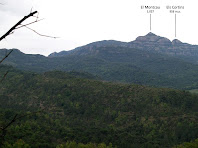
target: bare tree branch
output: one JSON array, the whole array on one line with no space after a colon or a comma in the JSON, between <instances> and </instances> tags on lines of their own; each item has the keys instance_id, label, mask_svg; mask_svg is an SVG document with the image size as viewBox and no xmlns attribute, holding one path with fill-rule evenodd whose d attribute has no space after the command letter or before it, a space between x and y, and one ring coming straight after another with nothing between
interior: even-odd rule
<instances>
[{"instance_id":1,"label":"bare tree branch","mask_svg":"<svg viewBox=\"0 0 198 148\"><path fill-rule=\"evenodd\" d=\"M0 138L1 142L0 140L0 148L2 146L4 141L5 141L5 136L7 132L7 130L6 130L11 124L15 122L18 115L17 113L14 117L5 127L1 127L2 134L0 136L1 140Z\"/></svg>"},{"instance_id":2,"label":"bare tree branch","mask_svg":"<svg viewBox=\"0 0 198 148\"><path fill-rule=\"evenodd\" d=\"M41 20L37 20L33 22L23 25L20 26L15 29L17 29L30 25L43 20L45 19L39 19Z\"/></svg>"},{"instance_id":3,"label":"bare tree branch","mask_svg":"<svg viewBox=\"0 0 198 148\"><path fill-rule=\"evenodd\" d=\"M55 38L59 38L60 37L56 37L45 35L41 34L34 30L26 26L23 26L30 30L41 36L52 38L57 39Z\"/></svg>"},{"instance_id":4,"label":"bare tree branch","mask_svg":"<svg viewBox=\"0 0 198 148\"><path fill-rule=\"evenodd\" d=\"M31 11L29 15L25 16L17 23L11 28L2 36L0 37L0 41L1 41L11 34L14 33L15 30L20 28L25 27L30 30L41 36L53 38L57 38L59 37L54 37L46 35L41 34L34 30L28 27L26 27L34 23L41 21L43 19L39 20L38 17L39 19L38 15L36 16L33 15L39 12L35 11L33 13L31 8ZM12 120L7 124L4 126L0 127L0 147L2 146L5 140L5 137L7 132L7 128L10 126L16 121L29 115L31 115L35 114L44 110L45 108L39 111L26 114L22 115L18 117L18 114L16 114ZM36 21L23 25L22 24L25 20L29 18L30 17L36 17ZM13 51L12 49L0 62L0 65ZM8 70L4 75L2 79L1 78L0 83L5 79L8 73ZM0 4L3 5L1 2Z\"/></svg>"},{"instance_id":5,"label":"bare tree branch","mask_svg":"<svg viewBox=\"0 0 198 148\"><path fill-rule=\"evenodd\" d=\"M17 26L21 25L22 21L23 22L30 17L37 13L37 11L35 11L31 13L23 18L16 24L7 32L0 38L0 41L7 37L9 34L10 36L10 33L14 31L17 27Z\"/></svg>"},{"instance_id":6,"label":"bare tree branch","mask_svg":"<svg viewBox=\"0 0 198 148\"><path fill-rule=\"evenodd\" d=\"M5 140L5 137L7 132L7 128L9 127L15 122L20 119L30 115L34 115L35 114L43 111L44 109L45 111L45 108L39 111L29 113L22 115L18 117L18 114L16 114L12 120L7 124L3 127L0 127L0 131L2 131L2 134L0 136L0 148L2 146Z\"/></svg>"},{"instance_id":7,"label":"bare tree branch","mask_svg":"<svg viewBox=\"0 0 198 148\"><path fill-rule=\"evenodd\" d=\"M15 30L20 28L25 27L39 35L42 36L56 39L57 38L59 37L55 37L41 34L34 30L28 27L27 26L40 21L44 19L42 19L38 20L38 15L36 16L33 15L39 12L35 11L33 12L32 12L28 15L26 16L22 19L15 25L6 33L0 38L0 41L7 37L9 35L13 33L14 31ZM36 21L23 25L22 24L25 20L29 18L30 17L36 17Z\"/></svg>"},{"instance_id":8,"label":"bare tree branch","mask_svg":"<svg viewBox=\"0 0 198 148\"><path fill-rule=\"evenodd\" d=\"M3 126L2 130L6 130L10 125L16 121L18 114L16 114L12 120L4 127Z\"/></svg>"},{"instance_id":9,"label":"bare tree branch","mask_svg":"<svg viewBox=\"0 0 198 148\"><path fill-rule=\"evenodd\" d=\"M3 77L0 81L1 84L6 77L9 72L8 70L4 75Z\"/></svg>"},{"instance_id":10,"label":"bare tree branch","mask_svg":"<svg viewBox=\"0 0 198 148\"><path fill-rule=\"evenodd\" d=\"M12 120L5 126L4 127L0 127L1 130L5 130L13 123L19 119L23 118L30 115L34 115L34 114L44 111L42 110L46 110L44 109L46 108L42 109L39 111L37 111L25 114L18 117L18 114L16 114Z\"/></svg>"},{"instance_id":11,"label":"bare tree branch","mask_svg":"<svg viewBox=\"0 0 198 148\"><path fill-rule=\"evenodd\" d=\"M1 64L13 51L13 50L12 50L0 61L0 65Z\"/></svg>"},{"instance_id":12,"label":"bare tree branch","mask_svg":"<svg viewBox=\"0 0 198 148\"><path fill-rule=\"evenodd\" d=\"M0 41L4 39L9 35L14 33L14 29L15 31L19 25L20 27L21 23L22 23L27 19L37 13L37 11L33 11L35 12L32 12L28 15L21 19L20 21L7 31L4 35L0 37ZM0 62L0 65L13 51L12 49ZM2 82L5 78L7 76L8 72L7 71L4 75L4 76L0 82ZM37 22L41 20L37 20L36 20ZM31 24L27 24L25 25L29 25ZM1 2L0 4L2 4ZM38 19L38 15L37 18Z\"/></svg>"}]
</instances>

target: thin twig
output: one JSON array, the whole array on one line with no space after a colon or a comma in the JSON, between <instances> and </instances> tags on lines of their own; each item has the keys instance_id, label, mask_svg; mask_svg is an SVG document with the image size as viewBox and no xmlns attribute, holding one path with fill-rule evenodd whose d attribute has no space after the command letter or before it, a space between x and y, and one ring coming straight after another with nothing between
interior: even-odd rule
<instances>
[{"instance_id":1,"label":"thin twig","mask_svg":"<svg viewBox=\"0 0 198 148\"><path fill-rule=\"evenodd\" d=\"M32 12L33 8L33 6L30 11L30 14Z\"/></svg>"},{"instance_id":2,"label":"thin twig","mask_svg":"<svg viewBox=\"0 0 198 148\"><path fill-rule=\"evenodd\" d=\"M16 121L18 114L16 114L12 120L4 127L3 128L2 130L6 130L10 125Z\"/></svg>"},{"instance_id":3,"label":"thin twig","mask_svg":"<svg viewBox=\"0 0 198 148\"><path fill-rule=\"evenodd\" d=\"M0 65L1 64L13 51L13 50L12 50L0 61Z\"/></svg>"},{"instance_id":4,"label":"thin twig","mask_svg":"<svg viewBox=\"0 0 198 148\"><path fill-rule=\"evenodd\" d=\"M37 111L25 114L18 117L17 118L18 114L16 114L12 120L4 127L1 127L0 130L5 130L7 128L13 123L19 119L23 118L27 116L35 114L43 111L44 110L45 110L45 108L43 109L39 110L41 111Z\"/></svg>"},{"instance_id":5,"label":"thin twig","mask_svg":"<svg viewBox=\"0 0 198 148\"><path fill-rule=\"evenodd\" d=\"M37 113L44 111L46 108L44 108L38 111L32 112L31 113L26 113L27 114L21 115L21 116L18 116L18 114L15 115L14 118L5 127L0 127L0 129L6 129L9 125L11 125L11 123L15 122L16 120L26 117L26 116L33 115ZM18 116L18 117L17 116Z\"/></svg>"},{"instance_id":6,"label":"thin twig","mask_svg":"<svg viewBox=\"0 0 198 148\"><path fill-rule=\"evenodd\" d=\"M14 29L17 29L30 25L43 20L45 19L39 19L41 20L37 20L33 22L23 25L20 26Z\"/></svg>"},{"instance_id":7,"label":"thin twig","mask_svg":"<svg viewBox=\"0 0 198 148\"><path fill-rule=\"evenodd\" d=\"M56 37L45 35L41 34L34 30L26 26L23 26L30 30L41 36L52 38L57 39L55 38L59 38L60 37Z\"/></svg>"},{"instance_id":8,"label":"thin twig","mask_svg":"<svg viewBox=\"0 0 198 148\"><path fill-rule=\"evenodd\" d=\"M5 138L7 131L6 129L13 123L15 122L18 115L17 113L12 120L4 127L1 127L2 134L0 135L1 139L0 144L0 148L2 146L4 141L5 141Z\"/></svg>"},{"instance_id":9,"label":"thin twig","mask_svg":"<svg viewBox=\"0 0 198 148\"><path fill-rule=\"evenodd\" d=\"M7 132L7 128L10 126L19 119L24 118L24 117L38 113L44 110L46 108L42 109L42 110L30 113L17 117L18 115L17 113L12 120L5 126L4 127L0 127L0 129L2 132L2 134L0 136L1 137L0 146L0 148L2 144L3 145L4 140L5 142L5 137Z\"/></svg>"},{"instance_id":10,"label":"thin twig","mask_svg":"<svg viewBox=\"0 0 198 148\"><path fill-rule=\"evenodd\" d=\"M2 83L6 77L9 72L8 70L4 75L2 79L1 78L0 83Z\"/></svg>"}]
</instances>

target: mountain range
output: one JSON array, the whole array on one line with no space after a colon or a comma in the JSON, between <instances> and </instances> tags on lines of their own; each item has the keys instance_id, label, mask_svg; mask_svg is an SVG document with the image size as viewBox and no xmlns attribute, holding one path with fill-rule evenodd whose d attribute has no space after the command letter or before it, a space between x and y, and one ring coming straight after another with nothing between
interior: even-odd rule
<instances>
[{"instance_id":1,"label":"mountain range","mask_svg":"<svg viewBox=\"0 0 198 148\"><path fill-rule=\"evenodd\" d=\"M6 60L4 64L8 64L20 69L37 72L43 72L55 70L84 72L89 73L96 77L106 81L111 81L125 83L133 83L153 86L158 87L166 87L184 89L192 89L198 87L198 67L197 63L198 55L198 46L184 43L176 39L171 42L169 39L158 36L150 32L146 35L137 37L135 41L129 42L123 42L111 40L108 40L96 42L68 51L63 51L59 53L53 53L48 56L25 54L16 49ZM3 48L0 52L1 59L8 50Z\"/></svg>"},{"instance_id":2,"label":"mountain range","mask_svg":"<svg viewBox=\"0 0 198 148\"><path fill-rule=\"evenodd\" d=\"M198 95L185 89L198 89L198 66L196 62L196 58L197 46L184 43L177 40L171 41L165 38L150 33L145 36L138 37L135 41L127 43L116 41L101 41L93 43L68 51L63 51L59 53L54 53L47 57L40 55L25 54L16 48L0 66L0 123L1 127L0 134L0 143L5 147L30 147L34 148L41 147L52 148L73 147L134 148L151 148L183 147L183 144L189 147L196 147L198 131ZM9 53L9 49L0 49L0 60ZM156 87L170 87L168 88L154 88Z\"/></svg>"},{"instance_id":3,"label":"mountain range","mask_svg":"<svg viewBox=\"0 0 198 148\"><path fill-rule=\"evenodd\" d=\"M124 42L112 40L107 40L91 43L87 45L80 47L77 48L73 50L67 51L62 51L58 53L55 52L50 54L49 57L58 57L67 55L72 54L86 54L85 51L85 50L89 50L91 51L98 47L108 47L106 46L115 47L123 47L137 49L141 49L149 51L153 51L159 53L165 54L178 57L184 59L188 60L192 62L197 63L198 59L198 45L193 45L181 42L180 40L176 39L175 38L172 42L168 39L167 38L158 36L150 32L146 35L137 37L136 40L129 42Z\"/></svg>"}]
</instances>

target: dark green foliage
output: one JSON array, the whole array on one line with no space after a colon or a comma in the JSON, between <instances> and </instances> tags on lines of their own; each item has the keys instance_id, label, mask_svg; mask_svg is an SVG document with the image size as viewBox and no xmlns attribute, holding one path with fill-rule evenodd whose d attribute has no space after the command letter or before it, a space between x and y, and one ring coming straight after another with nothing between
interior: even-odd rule
<instances>
[{"instance_id":1,"label":"dark green foliage","mask_svg":"<svg viewBox=\"0 0 198 148\"><path fill-rule=\"evenodd\" d=\"M189 142L185 142L179 145L172 147L175 148L197 148L198 146L198 139L194 140L196 141Z\"/></svg>"},{"instance_id":2,"label":"dark green foliage","mask_svg":"<svg viewBox=\"0 0 198 148\"><path fill-rule=\"evenodd\" d=\"M22 140L18 140L16 143L12 144L10 144L6 142L4 146L2 147L5 148L32 148Z\"/></svg>"},{"instance_id":3,"label":"dark green foliage","mask_svg":"<svg viewBox=\"0 0 198 148\"><path fill-rule=\"evenodd\" d=\"M56 148L113 148L112 144L108 144L110 145L108 147L107 145L103 143L97 144L91 143L85 144L81 143L77 143L73 141L72 142L68 142L65 144L58 145Z\"/></svg>"},{"instance_id":4,"label":"dark green foliage","mask_svg":"<svg viewBox=\"0 0 198 148\"><path fill-rule=\"evenodd\" d=\"M107 144L112 143L113 147L121 147L125 148L138 147L170 147L183 142L187 142L196 139L198 134L198 96L187 91L159 88L153 88L140 85L131 85L121 84L84 79L62 72L56 71L48 72L41 74L30 73L18 71L10 67L2 66L0 70L0 76L8 69L11 69L8 77L0 85L0 125L5 125L13 118L16 113L22 115L27 113L44 109L41 113L37 113L30 116L27 116L16 122L9 127L6 137L7 144L14 145L21 138L24 142L32 147L55 147L68 141L74 141L77 143L103 143Z\"/></svg>"},{"instance_id":5,"label":"dark green foliage","mask_svg":"<svg viewBox=\"0 0 198 148\"><path fill-rule=\"evenodd\" d=\"M27 55L22 53L18 50L14 50L14 52L6 59L4 63L12 65L17 68L28 71L41 72L56 70L66 71L73 75L79 76L84 78L99 79L107 81L119 82L124 83L131 83L140 84L159 87L164 87L184 89L196 89L198 86L198 66L194 64L184 61L181 59L167 55L160 54L152 51L148 51L141 49L135 49L133 48L108 46L104 47L97 47L97 46L90 49L86 49L74 51L67 55L63 57L46 57L39 55ZM8 50L0 50L0 55L3 57Z\"/></svg>"}]
</instances>

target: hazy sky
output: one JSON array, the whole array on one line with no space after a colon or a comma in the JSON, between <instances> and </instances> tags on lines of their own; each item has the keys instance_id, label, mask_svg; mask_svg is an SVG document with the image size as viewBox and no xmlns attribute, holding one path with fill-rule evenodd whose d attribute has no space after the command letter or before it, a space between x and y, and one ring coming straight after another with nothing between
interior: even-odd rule
<instances>
[{"instance_id":1,"label":"hazy sky","mask_svg":"<svg viewBox=\"0 0 198 148\"><path fill-rule=\"evenodd\" d=\"M198 10L197 8L198 2L197 0L0 0L3 5L0 5L0 35L2 35L17 22L31 11L31 9L39 11L39 18L44 18L44 20L32 25L31 28L42 34L59 37L61 38L55 39L47 38L39 36L33 32L25 28L17 30L0 43L0 48L17 48L26 53L35 53L47 55L55 51L58 52L64 50L70 50L75 48L95 41L106 40L132 41L136 39L136 37L146 35L150 30L150 14L140 8L143 5L156 6L160 6L160 10L156 10L152 15L152 32L158 35L169 38L172 41L175 37L175 14L170 13L166 8L167 5L173 6L184 6L184 10L180 10L181 14L177 14L177 38L183 42L194 44L198 44L198 18L197 20ZM34 19L31 19L26 22L34 21Z\"/></svg>"}]
</instances>

